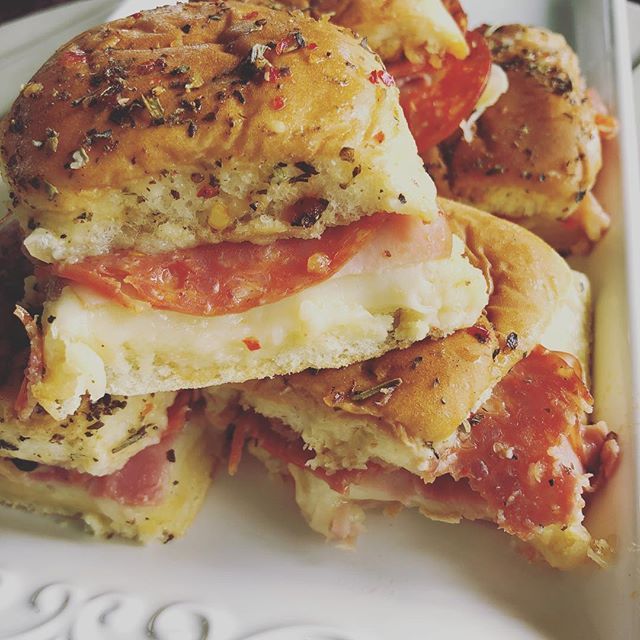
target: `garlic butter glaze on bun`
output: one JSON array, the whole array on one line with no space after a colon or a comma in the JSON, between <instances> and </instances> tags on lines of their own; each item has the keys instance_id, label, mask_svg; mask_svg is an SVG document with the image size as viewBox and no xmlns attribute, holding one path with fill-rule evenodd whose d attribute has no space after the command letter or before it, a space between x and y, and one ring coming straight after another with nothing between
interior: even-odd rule
<instances>
[{"instance_id":1,"label":"garlic butter glaze on bun","mask_svg":"<svg viewBox=\"0 0 640 640\"><path fill-rule=\"evenodd\" d=\"M435 188L422 167L398 102L398 91L378 58L347 31L307 16L250 3L228 1L183 4L144 11L85 32L56 52L25 86L4 123L2 147L3 170L13 192L15 210L29 236L25 244L33 256L46 262L67 261L124 248L153 253L227 240L266 243L282 237L318 238L326 227L346 224L378 212L396 212L433 220L436 215Z\"/></svg>"},{"instance_id":2,"label":"garlic butter glaze on bun","mask_svg":"<svg viewBox=\"0 0 640 640\"><path fill-rule=\"evenodd\" d=\"M489 520L533 547L553 566L568 569L597 554L598 547L583 524L584 494L596 488L588 473L600 473L603 479L613 470L618 445L604 424L588 425L587 414L593 403L573 356L540 347L553 340L555 350L584 352L588 342L588 284L582 276L573 275L564 262L538 238L512 224L455 203L442 204L491 283L491 295L485 314L474 326L441 340L425 340L377 359L332 371L318 371L209 390L212 420L220 426L235 425L230 461L231 470L236 469L245 437L251 449L271 470L294 477L297 501L310 526L333 540L352 542L362 529L363 507L388 504L416 507L432 518L454 523L463 518ZM569 321L558 327L552 321L557 313Z\"/></svg>"},{"instance_id":3,"label":"garlic butter glaze on bun","mask_svg":"<svg viewBox=\"0 0 640 640\"><path fill-rule=\"evenodd\" d=\"M367 38L368 45L381 56L385 62L396 60L404 55L411 60L421 60L430 55L441 55L448 52L459 58L463 58L470 52L465 38L452 14L459 6L456 0L340 0L283 0L281 4L307 11L316 17L327 16L334 23L351 29L358 34ZM274 4L268 0L264 0L264 4Z\"/></svg>"},{"instance_id":4,"label":"garlic butter glaze on bun","mask_svg":"<svg viewBox=\"0 0 640 640\"><path fill-rule=\"evenodd\" d=\"M544 29L514 24L488 29L486 37L495 63L503 69L508 79L508 89L493 106L488 107L467 133L458 132L442 143L425 158L427 168L436 182L439 193L517 222L529 228L563 252L580 252L599 239L609 226L609 218L592 192L602 164L601 138L613 133L602 127L616 121L598 110L580 69L578 58L562 35Z\"/></svg>"}]
</instances>

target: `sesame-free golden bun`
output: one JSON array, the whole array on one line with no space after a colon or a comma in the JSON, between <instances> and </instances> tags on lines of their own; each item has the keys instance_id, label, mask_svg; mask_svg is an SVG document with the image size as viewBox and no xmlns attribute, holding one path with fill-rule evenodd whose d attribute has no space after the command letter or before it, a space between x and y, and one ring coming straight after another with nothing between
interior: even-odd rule
<instances>
[{"instance_id":1,"label":"sesame-free golden bun","mask_svg":"<svg viewBox=\"0 0 640 640\"><path fill-rule=\"evenodd\" d=\"M307 11L318 17L327 16L336 24L347 27L362 36L366 37L370 46L380 55L385 62L399 59L404 55L411 60L419 61L431 54L440 55L449 52L459 58L465 58L469 51L464 35L441 0L280 0L281 4ZM265 4L274 4L269 0L264 0Z\"/></svg>"},{"instance_id":2,"label":"sesame-free golden bun","mask_svg":"<svg viewBox=\"0 0 640 640\"><path fill-rule=\"evenodd\" d=\"M307 443L315 449L324 466L357 468L375 456L419 474L425 442L438 443L452 436L463 421L480 406L497 382L541 340L554 315L562 309L565 300L573 300L573 289L577 284L565 262L543 241L518 226L467 206L440 199L440 206L449 215L454 232L465 240L470 260L483 270L489 287L489 302L483 315L472 328L461 330L443 339L420 341L405 349L392 351L378 358L339 369L315 371L251 382L235 387L242 405L270 418L278 418L300 432ZM582 330L588 310L583 306L576 309L564 328L568 340L556 335L556 348L571 341L573 335ZM385 387L387 391L360 398L358 392ZM325 457L335 457L327 463Z\"/></svg>"},{"instance_id":3,"label":"sesame-free golden bun","mask_svg":"<svg viewBox=\"0 0 640 640\"><path fill-rule=\"evenodd\" d=\"M154 542L167 542L185 534L199 510L211 481L212 471L217 461L220 443L217 434L199 424L197 414L185 426L176 438L161 445L172 451L173 463L169 465L164 481L165 490L160 499L152 503L131 505L112 499L93 495L84 485L53 480L39 480L36 472L21 469L10 460L0 457L0 503L38 513L66 517L82 521L93 534L99 537L109 538L116 535L145 543Z\"/></svg>"},{"instance_id":4,"label":"sesame-free golden bun","mask_svg":"<svg viewBox=\"0 0 640 640\"><path fill-rule=\"evenodd\" d=\"M562 225L552 222L565 220L580 208L587 205L602 163L601 143L592 101L588 98L586 82L581 73L577 57L562 35L544 29L517 25L505 25L488 31L487 40L492 52L494 63L500 65L507 74L509 87L494 106L487 108L476 124L470 142L460 131L442 143L425 158L427 167L436 182L440 194L543 230L543 235L558 248L565 249L575 243L575 237L567 238L560 235ZM608 225L607 217L588 215L590 223L579 224L591 241L597 240Z\"/></svg>"},{"instance_id":5,"label":"sesame-free golden bun","mask_svg":"<svg viewBox=\"0 0 640 640\"><path fill-rule=\"evenodd\" d=\"M83 33L57 51L23 89L2 126L2 157L5 176L13 190L15 210L29 236L25 244L33 256L46 261L72 260L125 247L154 252L228 240L266 243L281 237L318 237L326 226L345 224L381 210L418 215L429 221L436 213L435 188L424 171L398 101L398 92L377 56L348 31L297 12L230 0L161 7L103 25Z\"/></svg>"},{"instance_id":6,"label":"sesame-free golden bun","mask_svg":"<svg viewBox=\"0 0 640 640\"><path fill-rule=\"evenodd\" d=\"M140 396L106 396L92 403L85 397L76 413L62 420L56 420L37 406L29 418L20 420L14 409L14 402L20 386L26 358L16 358L13 376L0 387L0 457L76 470L94 475L106 475L118 470L132 457L146 447L158 443L168 425L167 410L175 400L176 393L147 394Z\"/></svg>"}]
</instances>

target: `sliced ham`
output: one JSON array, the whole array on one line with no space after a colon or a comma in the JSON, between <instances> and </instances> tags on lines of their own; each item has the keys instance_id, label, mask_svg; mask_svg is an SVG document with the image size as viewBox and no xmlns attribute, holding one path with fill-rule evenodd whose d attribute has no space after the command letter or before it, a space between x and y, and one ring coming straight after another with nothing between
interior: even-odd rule
<instances>
[{"instance_id":1,"label":"sliced ham","mask_svg":"<svg viewBox=\"0 0 640 640\"><path fill-rule=\"evenodd\" d=\"M452 249L452 233L444 215L441 211L437 218L428 225L412 216L395 215L387 216L388 221L369 237L368 241L359 252L354 255L337 274L337 276L366 273L374 273L385 270L389 262L392 258L394 267L408 266L422 263L426 260L436 260L450 257Z\"/></svg>"},{"instance_id":2,"label":"sliced ham","mask_svg":"<svg viewBox=\"0 0 640 640\"><path fill-rule=\"evenodd\" d=\"M602 423L587 425L586 416L593 402L574 358L538 347L515 367L495 388L491 397L470 420L472 426L469 433L461 432L453 444L441 452L438 466L422 478L402 469L371 464L364 470L346 470L331 474L321 469L310 469L307 463L316 456L292 430L284 425L250 414L252 426L246 431L269 454L286 462L305 469L327 482L331 488L355 500L364 499L398 503L408 507L417 507L436 517L458 516L473 519L480 518L494 520L504 530L525 540L542 527L555 524L562 526L582 522L583 494L592 487L591 479L594 474L609 476L615 465L618 451L615 435Z\"/></svg>"},{"instance_id":3,"label":"sliced ham","mask_svg":"<svg viewBox=\"0 0 640 640\"><path fill-rule=\"evenodd\" d=\"M82 487L94 497L108 499L125 505L134 506L155 505L161 502L166 493L168 476L172 462L171 450L176 438L184 426L189 406L190 392L181 392L168 410L168 424L159 443L147 447L135 455L118 471L109 475L99 477L77 471L43 465L39 465L34 471L29 472L29 479L38 481L59 483Z\"/></svg>"},{"instance_id":4,"label":"sliced ham","mask_svg":"<svg viewBox=\"0 0 640 640\"><path fill-rule=\"evenodd\" d=\"M153 255L124 250L105 255L89 257L75 263L54 264L41 269L41 278L49 274L84 286L123 305L135 307L144 302L157 309L165 309L198 316L215 316L243 312L256 307L276 302L330 278L346 267L350 273L376 272L384 268L386 260L394 254L407 263L447 258L451 255L452 236L446 219L441 215L428 225L412 216L379 213L345 226L327 229L320 238L311 240L285 239L266 245L227 242L184 249Z\"/></svg>"}]
</instances>

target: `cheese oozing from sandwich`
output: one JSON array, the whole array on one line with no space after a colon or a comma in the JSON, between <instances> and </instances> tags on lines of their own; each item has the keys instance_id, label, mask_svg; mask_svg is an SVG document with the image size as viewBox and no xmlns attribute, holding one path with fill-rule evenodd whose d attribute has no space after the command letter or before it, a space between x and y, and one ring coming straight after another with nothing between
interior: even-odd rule
<instances>
[{"instance_id":1,"label":"cheese oozing from sandwich","mask_svg":"<svg viewBox=\"0 0 640 640\"><path fill-rule=\"evenodd\" d=\"M588 424L593 405L578 359L588 361L589 330L588 283L584 277L572 274L564 261L540 240L514 225L465 206L441 200L457 234L466 239L470 259L483 269L491 290L485 313L470 327L439 340L428 339L380 357L337 370L309 371L289 376L207 390L210 420L223 429L233 425L229 464L232 473L238 467L244 442L273 469L295 477L297 498L312 526L334 539L351 541L361 528L364 507L382 503L419 508L427 516L454 522L463 518L489 520L538 551L553 567L570 568L595 555L601 544L592 540L583 523L584 494L593 490L614 471L618 450L617 440L604 423Z\"/></svg>"},{"instance_id":2,"label":"cheese oozing from sandwich","mask_svg":"<svg viewBox=\"0 0 640 640\"><path fill-rule=\"evenodd\" d=\"M150 308L127 308L76 284L64 287L58 298L47 301L43 314L54 319L44 325L44 358L48 366L42 381L32 387L33 396L52 415L61 417L76 410L81 396L87 392L95 398L125 390L130 394L201 387L294 372L309 368L337 367L384 353L397 346L406 346L429 335L442 336L473 323L488 300L484 276L463 255L464 245L456 236L447 259L424 261L419 254L384 252L384 245L374 241L366 254L358 254L331 278L280 300L241 312L207 318Z\"/></svg>"}]
</instances>

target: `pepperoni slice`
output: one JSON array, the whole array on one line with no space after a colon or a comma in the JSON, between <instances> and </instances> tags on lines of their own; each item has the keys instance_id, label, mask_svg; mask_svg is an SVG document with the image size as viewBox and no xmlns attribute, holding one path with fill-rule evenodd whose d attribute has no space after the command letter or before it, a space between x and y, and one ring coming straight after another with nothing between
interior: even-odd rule
<instances>
[{"instance_id":1,"label":"pepperoni slice","mask_svg":"<svg viewBox=\"0 0 640 640\"><path fill-rule=\"evenodd\" d=\"M592 398L575 369L559 354L537 347L528 357L515 366L494 390L491 398L475 416L469 438L461 444L454 467L449 472L457 479L466 478L472 488L482 496L498 516L499 525L508 532L525 538L537 527L556 523L565 524L572 520L575 510L582 507L581 500L584 464L593 464L593 443L584 442L584 407L592 404ZM601 434L597 448L601 449L604 439Z\"/></svg>"},{"instance_id":2,"label":"pepperoni slice","mask_svg":"<svg viewBox=\"0 0 640 640\"><path fill-rule=\"evenodd\" d=\"M470 54L462 61L449 54L444 57L441 68L436 68L427 63L414 63L403 61L389 66L389 71L395 78L400 90L400 101L421 155L453 133L462 121L472 113L487 83L490 74L492 61L491 52L481 31L476 30L467 33L466 37L470 48Z\"/></svg>"},{"instance_id":3,"label":"pepperoni slice","mask_svg":"<svg viewBox=\"0 0 640 640\"><path fill-rule=\"evenodd\" d=\"M330 277L362 246L370 235L385 222L385 215L376 215L349 226L330 228L317 240L286 239L266 245L226 242L152 255L131 251L119 251L101 256L89 257L78 263L52 266L55 275L87 286L126 305L131 305L134 300L149 302L154 308L177 311L200 316L212 316L240 312L281 299Z\"/></svg>"},{"instance_id":4,"label":"pepperoni slice","mask_svg":"<svg viewBox=\"0 0 640 640\"><path fill-rule=\"evenodd\" d=\"M126 306L132 306L136 300L149 303L153 308L170 310L200 316L212 316L243 312L251 308L275 302L329 278L339 270L371 240L380 236L396 243L414 244L421 250L420 261L447 257L450 253L451 233L442 215L428 226L411 216L388 214L376 214L346 226L330 228L317 240L285 239L266 245L227 242L153 255L130 251L119 251L106 255L87 258L77 263L53 265L47 269L54 275L86 286ZM413 231L413 238L407 239L407 227Z\"/></svg>"}]
</instances>

